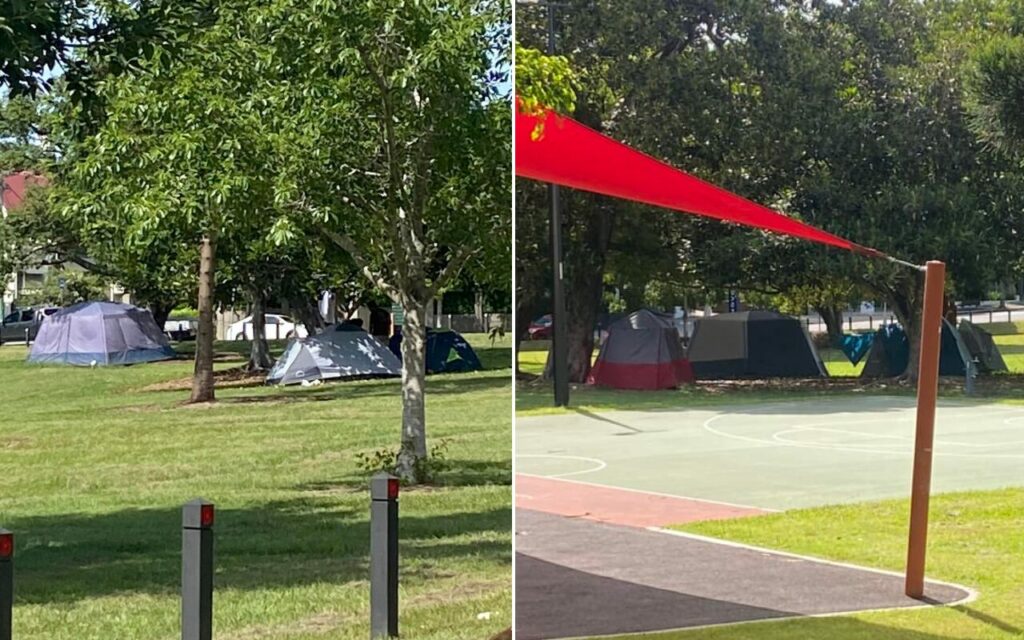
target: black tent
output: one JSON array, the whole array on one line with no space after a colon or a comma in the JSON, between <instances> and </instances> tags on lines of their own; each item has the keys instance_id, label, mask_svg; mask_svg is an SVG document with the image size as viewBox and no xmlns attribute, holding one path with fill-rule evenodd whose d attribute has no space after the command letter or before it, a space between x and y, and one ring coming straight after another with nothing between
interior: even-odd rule
<instances>
[{"instance_id":1,"label":"black tent","mask_svg":"<svg viewBox=\"0 0 1024 640\"><path fill-rule=\"evenodd\" d=\"M827 373L805 329L797 318L771 311L753 310L744 312L721 314L699 320L696 324L687 355L697 379L722 379L776 377L826 377Z\"/></svg>"},{"instance_id":2,"label":"black tent","mask_svg":"<svg viewBox=\"0 0 1024 640\"><path fill-rule=\"evenodd\" d=\"M904 331L898 325L890 325L879 328L861 374L862 377L894 377L902 374L906 369L910 355L909 341ZM944 317L942 324L940 351L939 376L962 376L966 374L967 365L971 360L971 353L961 336Z\"/></svg>"}]
</instances>

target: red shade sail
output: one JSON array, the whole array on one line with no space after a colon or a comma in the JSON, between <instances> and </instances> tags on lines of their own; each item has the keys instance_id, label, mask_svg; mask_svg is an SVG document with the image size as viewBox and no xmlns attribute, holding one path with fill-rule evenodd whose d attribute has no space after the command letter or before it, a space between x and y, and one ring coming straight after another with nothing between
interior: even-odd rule
<instances>
[{"instance_id":1,"label":"red shade sail","mask_svg":"<svg viewBox=\"0 0 1024 640\"><path fill-rule=\"evenodd\" d=\"M597 132L569 118L548 111L540 137L533 139L539 117L523 113L516 109L516 174L523 177L736 223L797 237L881 258L881 253L793 219L692 176Z\"/></svg>"}]
</instances>

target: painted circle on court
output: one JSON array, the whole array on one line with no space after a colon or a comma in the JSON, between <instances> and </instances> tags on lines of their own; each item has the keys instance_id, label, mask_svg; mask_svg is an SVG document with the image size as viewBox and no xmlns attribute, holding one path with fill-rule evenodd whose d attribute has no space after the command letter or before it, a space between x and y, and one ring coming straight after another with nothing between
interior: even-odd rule
<instances>
[{"instance_id":1,"label":"painted circle on court","mask_svg":"<svg viewBox=\"0 0 1024 640\"><path fill-rule=\"evenodd\" d=\"M550 478L556 478L576 476L596 472L607 467L607 463L599 459L590 457L558 454L517 454L517 471ZM527 461L525 465L520 461L522 460Z\"/></svg>"}]
</instances>

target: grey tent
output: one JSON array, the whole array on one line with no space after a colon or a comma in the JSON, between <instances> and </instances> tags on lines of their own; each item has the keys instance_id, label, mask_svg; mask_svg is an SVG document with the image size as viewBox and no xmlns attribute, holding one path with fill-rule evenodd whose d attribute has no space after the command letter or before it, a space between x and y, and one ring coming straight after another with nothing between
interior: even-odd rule
<instances>
[{"instance_id":1,"label":"grey tent","mask_svg":"<svg viewBox=\"0 0 1024 640\"><path fill-rule=\"evenodd\" d=\"M975 362L979 373L1006 372L1008 369L993 339L992 335L967 320L960 320L958 331L971 356Z\"/></svg>"},{"instance_id":2,"label":"grey tent","mask_svg":"<svg viewBox=\"0 0 1024 640\"><path fill-rule=\"evenodd\" d=\"M772 311L752 310L744 312L721 314L699 320L696 324L687 355L697 379L727 379L773 377L827 377L827 372L806 330L798 319Z\"/></svg>"},{"instance_id":3,"label":"grey tent","mask_svg":"<svg viewBox=\"0 0 1024 640\"><path fill-rule=\"evenodd\" d=\"M671 315L641 309L609 325L607 338L602 345L596 362L592 368L588 382L596 385L622 389L640 389L647 390L675 388L686 382L694 382L694 376L683 350Z\"/></svg>"},{"instance_id":4,"label":"grey tent","mask_svg":"<svg viewBox=\"0 0 1024 640\"><path fill-rule=\"evenodd\" d=\"M108 302L84 302L62 309L44 319L27 359L31 363L59 363L85 366L108 365L123 365L169 359L177 356L165 335L157 325L149 311L127 304Z\"/></svg>"},{"instance_id":5,"label":"grey tent","mask_svg":"<svg viewBox=\"0 0 1024 640\"><path fill-rule=\"evenodd\" d=\"M315 336L291 340L267 377L268 384L297 384L307 381L334 379L401 376L401 363L387 348L366 332L360 329L347 327L342 331L328 330Z\"/></svg>"}]
</instances>

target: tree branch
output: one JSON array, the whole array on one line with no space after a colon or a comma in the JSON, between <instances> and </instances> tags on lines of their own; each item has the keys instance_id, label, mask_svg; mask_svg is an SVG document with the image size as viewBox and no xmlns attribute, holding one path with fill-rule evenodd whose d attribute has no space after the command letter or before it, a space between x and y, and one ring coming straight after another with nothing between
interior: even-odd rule
<instances>
[{"instance_id":1,"label":"tree branch","mask_svg":"<svg viewBox=\"0 0 1024 640\"><path fill-rule=\"evenodd\" d=\"M325 236L350 255L362 274L372 283L379 288L395 302L401 303L401 298L398 289L387 282L381 275L376 273L370 268L368 260L352 239L329 229L320 229Z\"/></svg>"},{"instance_id":2,"label":"tree branch","mask_svg":"<svg viewBox=\"0 0 1024 640\"><path fill-rule=\"evenodd\" d=\"M472 249L467 245L462 245L456 252L434 280L433 284L427 289L427 296L426 300L431 300L444 288L456 278L463 267L468 261L478 250Z\"/></svg>"}]
</instances>

